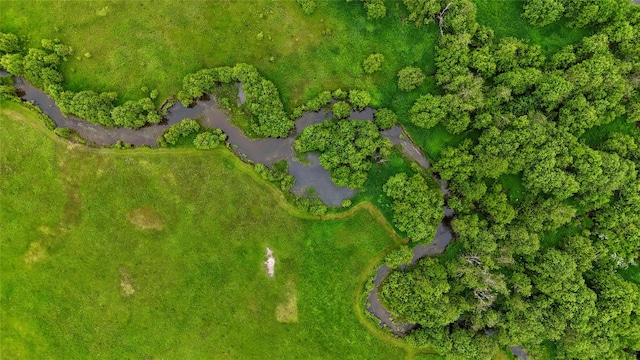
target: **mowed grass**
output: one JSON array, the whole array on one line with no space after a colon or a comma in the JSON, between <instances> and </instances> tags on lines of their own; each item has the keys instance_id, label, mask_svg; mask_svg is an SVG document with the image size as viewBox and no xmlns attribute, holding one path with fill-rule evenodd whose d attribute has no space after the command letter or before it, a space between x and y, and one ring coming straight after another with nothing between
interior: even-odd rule
<instances>
[{"instance_id":1,"label":"mowed grass","mask_svg":"<svg viewBox=\"0 0 640 360\"><path fill-rule=\"evenodd\" d=\"M256 182L249 168L226 150L200 151L191 149L139 150L91 149L61 140L45 129L33 112L17 104L0 102L0 170L0 224L0 253L1 351L4 359L144 358L277 359L402 359L406 355L403 349L394 347L369 333L356 317L354 302L360 276L370 259L394 242L367 212L360 212L346 220L316 221L295 218L281 208L266 183ZM276 277L268 278L264 266L266 245L275 251Z\"/></svg>"}]
</instances>

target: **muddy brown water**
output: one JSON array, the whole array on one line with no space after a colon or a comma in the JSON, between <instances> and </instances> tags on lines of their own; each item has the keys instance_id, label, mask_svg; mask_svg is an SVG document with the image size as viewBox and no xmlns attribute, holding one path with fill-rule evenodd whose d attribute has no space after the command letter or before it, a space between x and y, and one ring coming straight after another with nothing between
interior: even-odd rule
<instances>
[{"instance_id":1,"label":"muddy brown water","mask_svg":"<svg viewBox=\"0 0 640 360\"><path fill-rule=\"evenodd\" d=\"M228 115L218 108L213 99L207 98L197 101L193 107L186 107L176 102L168 111L163 123L145 126L139 129L109 128L96 124L90 123L72 115L65 116L56 105L54 100L42 91L34 87L20 77L14 77L16 87L22 99L33 103L52 119L57 126L73 129L86 140L102 145L111 145L119 141L137 146L157 146L157 140L167 128L187 118L195 118L203 116L203 124L224 130L228 137L228 142L233 150L246 160L270 166L273 162L285 159L289 165L289 171L296 181L292 191L300 195L306 194L309 188L313 188L317 196L326 204L332 206L339 206L343 200L351 198L355 193L354 189L335 185L331 179L330 173L320 165L318 153L306 154L306 160L304 164L294 159L293 143L296 137L307 127L332 118L332 113L323 111L306 113L295 121L295 129L288 138L248 139L240 129L230 124ZM399 125L381 133L390 139L393 144L400 144L404 154L426 168L431 165L409 138ZM352 111L349 120L373 120L375 109L366 108L362 111ZM239 103L244 103L246 99L241 82L237 83Z\"/></svg>"}]
</instances>

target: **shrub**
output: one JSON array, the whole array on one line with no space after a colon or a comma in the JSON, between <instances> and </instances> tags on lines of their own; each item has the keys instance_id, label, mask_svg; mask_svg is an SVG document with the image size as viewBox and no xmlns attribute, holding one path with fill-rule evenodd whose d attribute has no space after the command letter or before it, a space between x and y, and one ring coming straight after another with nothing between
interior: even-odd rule
<instances>
[{"instance_id":1,"label":"shrub","mask_svg":"<svg viewBox=\"0 0 640 360\"><path fill-rule=\"evenodd\" d=\"M332 109L334 117L338 119L344 119L348 118L351 112L351 107L348 103L343 101L340 101L333 104Z\"/></svg>"},{"instance_id":2,"label":"shrub","mask_svg":"<svg viewBox=\"0 0 640 360\"><path fill-rule=\"evenodd\" d=\"M306 106L307 110L314 111L318 111L324 106L330 103L332 99L332 97L331 92L327 91L323 91L317 96L311 100L307 102Z\"/></svg>"},{"instance_id":3,"label":"shrub","mask_svg":"<svg viewBox=\"0 0 640 360\"><path fill-rule=\"evenodd\" d=\"M18 53L21 49L18 37L14 34L10 33L0 33L0 53Z\"/></svg>"},{"instance_id":4,"label":"shrub","mask_svg":"<svg viewBox=\"0 0 640 360\"><path fill-rule=\"evenodd\" d=\"M345 100L347 97L348 93L344 91L341 89L337 89L332 93L332 97L337 100Z\"/></svg>"},{"instance_id":5,"label":"shrub","mask_svg":"<svg viewBox=\"0 0 640 360\"><path fill-rule=\"evenodd\" d=\"M54 133L59 136L65 138L70 138L74 137L75 133L75 131L69 128L61 127L57 127L59 128L55 128Z\"/></svg>"},{"instance_id":6,"label":"shrub","mask_svg":"<svg viewBox=\"0 0 640 360\"><path fill-rule=\"evenodd\" d=\"M351 206L352 204L352 200L348 199L346 199L342 201L341 204L342 207L347 208Z\"/></svg>"},{"instance_id":7,"label":"shrub","mask_svg":"<svg viewBox=\"0 0 640 360\"><path fill-rule=\"evenodd\" d=\"M315 0L297 0L298 3L301 7L304 14L308 15L312 14L315 10L317 6L317 4Z\"/></svg>"},{"instance_id":8,"label":"shrub","mask_svg":"<svg viewBox=\"0 0 640 360\"><path fill-rule=\"evenodd\" d=\"M386 16L386 12L387 10L383 0L364 0L364 6L367 12L368 19L377 19L382 18Z\"/></svg>"},{"instance_id":9,"label":"shrub","mask_svg":"<svg viewBox=\"0 0 640 360\"><path fill-rule=\"evenodd\" d=\"M217 147L220 143L225 141L227 137L222 130L218 129L213 129L201 133L197 135L193 142L194 146L199 149L212 149Z\"/></svg>"},{"instance_id":10,"label":"shrub","mask_svg":"<svg viewBox=\"0 0 640 360\"><path fill-rule=\"evenodd\" d=\"M311 214L316 215L320 215L325 214L327 210L327 206L319 199L315 198L306 198L296 197L294 202L296 206Z\"/></svg>"},{"instance_id":11,"label":"shrub","mask_svg":"<svg viewBox=\"0 0 640 360\"><path fill-rule=\"evenodd\" d=\"M419 68L410 66L403 69L398 72L398 86L400 90L406 91L410 91L414 89L423 83L425 76Z\"/></svg>"},{"instance_id":12,"label":"shrub","mask_svg":"<svg viewBox=\"0 0 640 360\"><path fill-rule=\"evenodd\" d=\"M351 90L349 93L349 102L352 104L353 108L359 111L363 110L367 106L368 106L371 100L371 96L367 91L361 90Z\"/></svg>"},{"instance_id":13,"label":"shrub","mask_svg":"<svg viewBox=\"0 0 640 360\"><path fill-rule=\"evenodd\" d=\"M405 245L391 252L385 257L384 261L386 265L390 268L395 268L401 265L409 263L413 257L413 253L412 249Z\"/></svg>"},{"instance_id":14,"label":"shrub","mask_svg":"<svg viewBox=\"0 0 640 360\"><path fill-rule=\"evenodd\" d=\"M388 129L392 127L397 123L398 117L393 111L389 109L384 108L376 111L375 116L375 123L380 130L384 130Z\"/></svg>"},{"instance_id":15,"label":"shrub","mask_svg":"<svg viewBox=\"0 0 640 360\"><path fill-rule=\"evenodd\" d=\"M134 129L139 128L148 123L156 124L160 122L161 118L151 98L143 98L137 101L127 101L121 106L115 107L111 112L111 116L114 124L118 126L132 128Z\"/></svg>"},{"instance_id":16,"label":"shrub","mask_svg":"<svg viewBox=\"0 0 640 360\"><path fill-rule=\"evenodd\" d=\"M169 128L165 130L164 134L161 137L163 141L158 140L160 144L164 144L175 145L181 137L185 137L191 134L197 133L201 129L200 124L196 120L190 119L185 119L178 123L173 125Z\"/></svg>"},{"instance_id":17,"label":"shrub","mask_svg":"<svg viewBox=\"0 0 640 360\"><path fill-rule=\"evenodd\" d=\"M380 70L385 57L381 54L377 53L369 55L364 61L363 64L364 71L368 74L371 74Z\"/></svg>"}]
</instances>

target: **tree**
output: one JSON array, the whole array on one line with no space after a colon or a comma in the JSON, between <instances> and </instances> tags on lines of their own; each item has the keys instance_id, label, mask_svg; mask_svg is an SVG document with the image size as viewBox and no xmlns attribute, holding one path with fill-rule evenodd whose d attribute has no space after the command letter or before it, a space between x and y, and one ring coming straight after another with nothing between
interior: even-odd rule
<instances>
[{"instance_id":1,"label":"tree","mask_svg":"<svg viewBox=\"0 0 640 360\"><path fill-rule=\"evenodd\" d=\"M434 96L430 94L427 94L420 97L413 105L409 112L410 121L414 124L422 128L430 128L445 120L450 114L450 108L447 101L453 98L453 95L438 96Z\"/></svg>"},{"instance_id":2,"label":"tree","mask_svg":"<svg viewBox=\"0 0 640 360\"><path fill-rule=\"evenodd\" d=\"M430 23L434 21L434 16L441 11L441 0L403 0L404 3L407 7L409 11L409 20L414 21L417 26L421 26Z\"/></svg>"},{"instance_id":3,"label":"tree","mask_svg":"<svg viewBox=\"0 0 640 360\"><path fill-rule=\"evenodd\" d=\"M404 245L396 249L391 252L385 257L384 261L387 266L391 268L395 268L399 266L404 264L408 264L412 260L413 256L413 252L411 248L405 245Z\"/></svg>"},{"instance_id":4,"label":"tree","mask_svg":"<svg viewBox=\"0 0 640 360\"><path fill-rule=\"evenodd\" d=\"M297 0L298 3L301 7L304 14L308 15L312 14L315 10L317 6L317 4L315 0Z\"/></svg>"},{"instance_id":5,"label":"tree","mask_svg":"<svg viewBox=\"0 0 640 360\"><path fill-rule=\"evenodd\" d=\"M537 27L542 27L552 23L560 19L564 13L564 6L562 1L556 0L528 0L524 7L524 11L522 15L529 23Z\"/></svg>"},{"instance_id":6,"label":"tree","mask_svg":"<svg viewBox=\"0 0 640 360\"><path fill-rule=\"evenodd\" d=\"M430 188L425 179L419 173L409 177L404 172L391 177L384 185L383 189L387 195L393 199L392 205L394 225L399 229L406 232L413 241L420 242L432 239L435 234L436 225L443 216L442 208L443 202L442 194L438 188Z\"/></svg>"},{"instance_id":7,"label":"tree","mask_svg":"<svg viewBox=\"0 0 640 360\"><path fill-rule=\"evenodd\" d=\"M213 129L200 133L196 136L193 143L196 148L201 149L212 149L217 147L220 143L225 141L227 137L220 129Z\"/></svg>"},{"instance_id":8,"label":"tree","mask_svg":"<svg viewBox=\"0 0 640 360\"><path fill-rule=\"evenodd\" d=\"M385 158L389 156L392 145L388 139L381 136L376 126L373 122L361 120L354 120L348 121L344 120L338 121L329 120L306 128L295 141L294 148L297 152L304 153L314 151L320 152L320 164L331 173L332 179L336 185L357 188L362 187L372 166L374 161Z\"/></svg>"},{"instance_id":9,"label":"tree","mask_svg":"<svg viewBox=\"0 0 640 360\"><path fill-rule=\"evenodd\" d=\"M17 53L21 50L20 43L18 38L15 34L9 33L4 33L0 32L0 54L4 53L5 54Z\"/></svg>"},{"instance_id":10,"label":"tree","mask_svg":"<svg viewBox=\"0 0 640 360\"><path fill-rule=\"evenodd\" d=\"M387 10L383 0L364 0L364 6L367 12L368 19L379 19L385 17Z\"/></svg>"},{"instance_id":11,"label":"tree","mask_svg":"<svg viewBox=\"0 0 640 360\"><path fill-rule=\"evenodd\" d=\"M348 118L351 112L351 107L348 103L343 101L340 101L333 104L332 109L334 117L338 119L344 119Z\"/></svg>"},{"instance_id":12,"label":"tree","mask_svg":"<svg viewBox=\"0 0 640 360\"><path fill-rule=\"evenodd\" d=\"M379 53L375 53L368 56L363 62L363 66L365 73L370 74L371 74L380 70L383 62L384 61L384 57L383 55Z\"/></svg>"},{"instance_id":13,"label":"tree","mask_svg":"<svg viewBox=\"0 0 640 360\"><path fill-rule=\"evenodd\" d=\"M425 76L419 68L410 66L403 69L398 72L398 89L405 91L410 91L421 85L425 78Z\"/></svg>"},{"instance_id":14,"label":"tree","mask_svg":"<svg viewBox=\"0 0 640 360\"><path fill-rule=\"evenodd\" d=\"M397 123L398 119L397 115L390 109L383 108L377 110L374 115L376 124L380 130L384 130L388 129L392 127Z\"/></svg>"},{"instance_id":15,"label":"tree","mask_svg":"<svg viewBox=\"0 0 640 360\"><path fill-rule=\"evenodd\" d=\"M367 91L363 90L350 90L349 93L349 101L353 107L355 109L359 111L363 110L367 106L368 106L371 100L371 95Z\"/></svg>"},{"instance_id":16,"label":"tree","mask_svg":"<svg viewBox=\"0 0 640 360\"><path fill-rule=\"evenodd\" d=\"M427 328L435 328L442 327L457 319L462 312L450 298L447 293L451 290L446 269L433 258L425 258L418 263L418 265L405 272L401 271L392 271L379 289L379 294L396 320L417 323Z\"/></svg>"}]
</instances>

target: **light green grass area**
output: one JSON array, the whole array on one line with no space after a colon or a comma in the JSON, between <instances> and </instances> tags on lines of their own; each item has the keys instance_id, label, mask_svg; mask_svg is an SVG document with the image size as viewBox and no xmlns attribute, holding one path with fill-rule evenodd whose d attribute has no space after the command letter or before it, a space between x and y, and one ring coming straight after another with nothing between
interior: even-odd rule
<instances>
[{"instance_id":1,"label":"light green grass area","mask_svg":"<svg viewBox=\"0 0 640 360\"><path fill-rule=\"evenodd\" d=\"M295 218L281 206L270 185L256 181L254 172L225 149L202 151L191 149L93 149L63 141L46 130L35 113L15 103L4 102L0 104L0 187L0 212L1 336L2 359L134 358L335 359L405 359L405 351L370 334L354 312L354 299L362 273L371 259L394 242L368 212L357 212L347 219L318 221ZM264 266L266 245L273 249L276 259L276 277L268 278Z\"/></svg>"},{"instance_id":2,"label":"light green grass area","mask_svg":"<svg viewBox=\"0 0 640 360\"><path fill-rule=\"evenodd\" d=\"M387 17L379 21L369 21L360 2L321 1L313 16L305 16L296 1L257 0L253 1L93 1L89 2L69 1L3 1L0 5L0 30L28 36L30 46L39 46L41 38L57 38L74 47L81 60L73 58L62 67L67 87L74 90L89 89L120 92L121 100L138 98L146 95L140 90L143 86L160 91L159 101L177 93L186 74L204 68L245 62L255 66L278 87L288 109L309 99L322 90L339 88L366 88L374 94L374 103L390 97L396 90L396 72L407 65L419 65L427 74L434 71L433 52L436 36L435 27L416 28L412 23L402 21L407 11L399 1L388 1ZM365 75L361 65L363 60L374 51L386 56L381 71L373 75ZM91 58L82 57L85 52L91 53Z\"/></svg>"}]
</instances>

